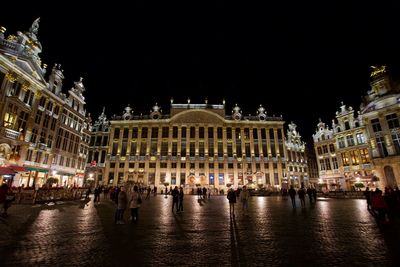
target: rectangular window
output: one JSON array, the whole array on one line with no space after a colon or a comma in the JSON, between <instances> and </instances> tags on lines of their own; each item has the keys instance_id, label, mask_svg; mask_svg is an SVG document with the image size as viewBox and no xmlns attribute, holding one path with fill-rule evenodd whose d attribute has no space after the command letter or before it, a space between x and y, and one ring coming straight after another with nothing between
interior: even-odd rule
<instances>
[{"instance_id":1,"label":"rectangular window","mask_svg":"<svg viewBox=\"0 0 400 267\"><path fill-rule=\"evenodd\" d=\"M214 173L209 173L209 183L210 185L214 185Z\"/></svg>"},{"instance_id":2,"label":"rectangular window","mask_svg":"<svg viewBox=\"0 0 400 267\"><path fill-rule=\"evenodd\" d=\"M342 161L344 166L349 166L350 163L349 160L348 152L344 152L346 153L341 153Z\"/></svg>"},{"instance_id":3,"label":"rectangular window","mask_svg":"<svg viewBox=\"0 0 400 267\"><path fill-rule=\"evenodd\" d=\"M161 147L161 156L168 156L168 142L162 142Z\"/></svg>"},{"instance_id":4,"label":"rectangular window","mask_svg":"<svg viewBox=\"0 0 400 267\"><path fill-rule=\"evenodd\" d=\"M116 139L119 139L120 133L120 128L115 128L114 131L114 137L112 138Z\"/></svg>"},{"instance_id":5,"label":"rectangular window","mask_svg":"<svg viewBox=\"0 0 400 267\"><path fill-rule=\"evenodd\" d=\"M199 155L200 157L204 157L205 153L205 149L204 142L199 142Z\"/></svg>"},{"instance_id":6,"label":"rectangular window","mask_svg":"<svg viewBox=\"0 0 400 267\"><path fill-rule=\"evenodd\" d=\"M218 142L218 157L223 157L224 156L223 149L223 143L222 142Z\"/></svg>"},{"instance_id":7,"label":"rectangular window","mask_svg":"<svg viewBox=\"0 0 400 267\"><path fill-rule=\"evenodd\" d=\"M195 134L196 132L195 127L190 127L190 138L193 139L195 138Z\"/></svg>"},{"instance_id":8,"label":"rectangular window","mask_svg":"<svg viewBox=\"0 0 400 267\"><path fill-rule=\"evenodd\" d=\"M339 139L338 137L338 147L340 148L344 148L345 146L345 144L344 137L340 137Z\"/></svg>"},{"instance_id":9,"label":"rectangular window","mask_svg":"<svg viewBox=\"0 0 400 267\"><path fill-rule=\"evenodd\" d=\"M399 128L400 127L398 118L396 113L392 113L394 114L390 114L386 116L387 124L388 122L389 129Z\"/></svg>"},{"instance_id":10,"label":"rectangular window","mask_svg":"<svg viewBox=\"0 0 400 267\"><path fill-rule=\"evenodd\" d=\"M211 157L215 156L214 155L214 144L213 142L209 142L208 145L208 155Z\"/></svg>"},{"instance_id":11,"label":"rectangular window","mask_svg":"<svg viewBox=\"0 0 400 267\"><path fill-rule=\"evenodd\" d=\"M121 155L122 156L126 156L127 148L127 141L123 141L125 142L122 142Z\"/></svg>"},{"instance_id":12,"label":"rectangular window","mask_svg":"<svg viewBox=\"0 0 400 267\"><path fill-rule=\"evenodd\" d=\"M214 163L209 163L209 169L214 169Z\"/></svg>"},{"instance_id":13,"label":"rectangular window","mask_svg":"<svg viewBox=\"0 0 400 267\"><path fill-rule=\"evenodd\" d=\"M232 143L228 143L227 145L227 149L228 157L233 157L233 147L232 149L233 145Z\"/></svg>"},{"instance_id":14,"label":"rectangular window","mask_svg":"<svg viewBox=\"0 0 400 267\"><path fill-rule=\"evenodd\" d=\"M111 155L114 156L117 154L118 147L118 143L116 142L114 143L113 144Z\"/></svg>"},{"instance_id":15,"label":"rectangular window","mask_svg":"<svg viewBox=\"0 0 400 267\"><path fill-rule=\"evenodd\" d=\"M157 154L157 141L156 139L151 141L150 150L150 155L152 156L156 156Z\"/></svg>"},{"instance_id":16,"label":"rectangular window","mask_svg":"<svg viewBox=\"0 0 400 267\"><path fill-rule=\"evenodd\" d=\"M181 145L181 157L186 157L186 142L182 142Z\"/></svg>"},{"instance_id":17,"label":"rectangular window","mask_svg":"<svg viewBox=\"0 0 400 267\"><path fill-rule=\"evenodd\" d=\"M350 146L354 146L355 144L354 140L353 135L347 135L346 137L347 145Z\"/></svg>"},{"instance_id":18,"label":"rectangular window","mask_svg":"<svg viewBox=\"0 0 400 267\"><path fill-rule=\"evenodd\" d=\"M237 157L242 157L242 150L241 143L240 141L236 143L236 151Z\"/></svg>"},{"instance_id":19,"label":"rectangular window","mask_svg":"<svg viewBox=\"0 0 400 267\"><path fill-rule=\"evenodd\" d=\"M151 162L150 164L149 162L149 168L153 168L152 169L156 168L156 163L155 162Z\"/></svg>"},{"instance_id":20,"label":"rectangular window","mask_svg":"<svg viewBox=\"0 0 400 267\"><path fill-rule=\"evenodd\" d=\"M200 139L204 139L205 132L204 127L200 127L199 130L199 137Z\"/></svg>"},{"instance_id":21,"label":"rectangular window","mask_svg":"<svg viewBox=\"0 0 400 267\"><path fill-rule=\"evenodd\" d=\"M208 130L208 137L209 139L213 139L214 138L213 135L214 137L213 132L213 127L209 127Z\"/></svg>"},{"instance_id":22,"label":"rectangular window","mask_svg":"<svg viewBox=\"0 0 400 267\"><path fill-rule=\"evenodd\" d=\"M380 132L382 130L381 127L380 123L378 118L376 119L372 119L371 122L372 127L374 132Z\"/></svg>"},{"instance_id":23,"label":"rectangular window","mask_svg":"<svg viewBox=\"0 0 400 267\"><path fill-rule=\"evenodd\" d=\"M243 131L244 137L243 135L244 140L248 140L250 137L250 132L249 128L244 128L244 133Z\"/></svg>"},{"instance_id":24,"label":"rectangular window","mask_svg":"<svg viewBox=\"0 0 400 267\"><path fill-rule=\"evenodd\" d=\"M187 128L186 127L182 127L181 132L181 138L186 138L187 130Z\"/></svg>"},{"instance_id":25,"label":"rectangular window","mask_svg":"<svg viewBox=\"0 0 400 267\"><path fill-rule=\"evenodd\" d=\"M128 128L124 128L123 133L123 137L124 139L128 138L129 133L129 129Z\"/></svg>"},{"instance_id":26,"label":"rectangular window","mask_svg":"<svg viewBox=\"0 0 400 267\"><path fill-rule=\"evenodd\" d=\"M359 151L360 153L361 161L363 164L370 163L369 156L369 154L368 149L363 149Z\"/></svg>"},{"instance_id":27,"label":"rectangular window","mask_svg":"<svg viewBox=\"0 0 400 267\"><path fill-rule=\"evenodd\" d=\"M220 127L218 127L217 130L217 139L222 139L223 137L223 129Z\"/></svg>"},{"instance_id":28,"label":"rectangular window","mask_svg":"<svg viewBox=\"0 0 400 267\"><path fill-rule=\"evenodd\" d=\"M326 154L328 153L328 149L327 145L323 145L322 147L323 149L323 153Z\"/></svg>"},{"instance_id":29,"label":"rectangular window","mask_svg":"<svg viewBox=\"0 0 400 267\"><path fill-rule=\"evenodd\" d=\"M250 144L251 143L245 143L245 153L246 157L251 157Z\"/></svg>"},{"instance_id":30,"label":"rectangular window","mask_svg":"<svg viewBox=\"0 0 400 267\"><path fill-rule=\"evenodd\" d=\"M383 137L377 137L376 139L376 143L381 157L385 157L388 156L388 152L386 147L385 142Z\"/></svg>"},{"instance_id":31,"label":"rectangular window","mask_svg":"<svg viewBox=\"0 0 400 267\"><path fill-rule=\"evenodd\" d=\"M141 156L145 156L146 154L146 142L141 142L140 151L139 155Z\"/></svg>"},{"instance_id":32,"label":"rectangular window","mask_svg":"<svg viewBox=\"0 0 400 267\"><path fill-rule=\"evenodd\" d=\"M392 138L393 144L395 148L396 154L399 155L400 153L400 133L392 133Z\"/></svg>"},{"instance_id":33,"label":"rectangular window","mask_svg":"<svg viewBox=\"0 0 400 267\"><path fill-rule=\"evenodd\" d=\"M135 142L131 142L130 154L131 156L135 156L136 155L137 143Z\"/></svg>"},{"instance_id":34,"label":"rectangular window","mask_svg":"<svg viewBox=\"0 0 400 267\"><path fill-rule=\"evenodd\" d=\"M254 141L258 140L258 131L255 127L253 130L253 139Z\"/></svg>"},{"instance_id":35,"label":"rectangular window","mask_svg":"<svg viewBox=\"0 0 400 267\"><path fill-rule=\"evenodd\" d=\"M336 170L338 169L338 162L336 157L333 157L332 159L333 169Z\"/></svg>"},{"instance_id":36,"label":"rectangular window","mask_svg":"<svg viewBox=\"0 0 400 267\"><path fill-rule=\"evenodd\" d=\"M151 138L153 139L157 139L158 137L158 128L156 127L152 127L151 130Z\"/></svg>"},{"instance_id":37,"label":"rectangular window","mask_svg":"<svg viewBox=\"0 0 400 267\"><path fill-rule=\"evenodd\" d=\"M358 144L362 144L366 143L366 141L364 136L365 135L361 133L357 133L356 136L357 142Z\"/></svg>"},{"instance_id":38,"label":"rectangular window","mask_svg":"<svg viewBox=\"0 0 400 267\"><path fill-rule=\"evenodd\" d=\"M219 176L219 185L224 185L225 184L224 179L224 174L220 173Z\"/></svg>"},{"instance_id":39,"label":"rectangular window","mask_svg":"<svg viewBox=\"0 0 400 267\"><path fill-rule=\"evenodd\" d=\"M227 127L226 130L227 137L225 138L229 139L232 139L232 128L231 127Z\"/></svg>"},{"instance_id":40,"label":"rectangular window","mask_svg":"<svg viewBox=\"0 0 400 267\"><path fill-rule=\"evenodd\" d=\"M173 127L173 129L172 138L177 139L178 137L178 127L174 126L176 127Z\"/></svg>"},{"instance_id":41,"label":"rectangular window","mask_svg":"<svg viewBox=\"0 0 400 267\"><path fill-rule=\"evenodd\" d=\"M162 138L168 138L169 136L169 127L162 127Z\"/></svg>"},{"instance_id":42,"label":"rectangular window","mask_svg":"<svg viewBox=\"0 0 400 267\"><path fill-rule=\"evenodd\" d=\"M333 144L329 144L329 147L330 153L335 153L335 149Z\"/></svg>"},{"instance_id":43,"label":"rectangular window","mask_svg":"<svg viewBox=\"0 0 400 267\"><path fill-rule=\"evenodd\" d=\"M177 150L178 146L177 142L173 142L172 145L172 156L175 157L177 156Z\"/></svg>"},{"instance_id":44,"label":"rectangular window","mask_svg":"<svg viewBox=\"0 0 400 267\"><path fill-rule=\"evenodd\" d=\"M136 127L135 126L132 130L132 138L138 138L138 128Z\"/></svg>"},{"instance_id":45,"label":"rectangular window","mask_svg":"<svg viewBox=\"0 0 400 267\"><path fill-rule=\"evenodd\" d=\"M194 157L195 155L195 142L190 142L190 150L189 154L190 152L190 157Z\"/></svg>"},{"instance_id":46,"label":"rectangular window","mask_svg":"<svg viewBox=\"0 0 400 267\"><path fill-rule=\"evenodd\" d=\"M143 129L142 127L141 138L143 139L147 139L148 135L148 128L144 127Z\"/></svg>"},{"instance_id":47,"label":"rectangular window","mask_svg":"<svg viewBox=\"0 0 400 267\"><path fill-rule=\"evenodd\" d=\"M331 166L329 158L325 158L325 165L327 170L331 170Z\"/></svg>"}]
</instances>

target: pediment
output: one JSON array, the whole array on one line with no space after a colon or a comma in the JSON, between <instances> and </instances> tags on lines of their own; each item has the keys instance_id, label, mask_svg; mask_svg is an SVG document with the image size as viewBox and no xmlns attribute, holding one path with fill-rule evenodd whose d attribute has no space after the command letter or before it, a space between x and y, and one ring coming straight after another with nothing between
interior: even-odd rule
<instances>
[{"instance_id":1,"label":"pediment","mask_svg":"<svg viewBox=\"0 0 400 267\"><path fill-rule=\"evenodd\" d=\"M177 114L171 118L171 122L178 123L222 123L224 122L224 118L223 118L219 115L209 111L205 110L187 110L189 111L184 111Z\"/></svg>"},{"instance_id":2,"label":"pediment","mask_svg":"<svg viewBox=\"0 0 400 267\"><path fill-rule=\"evenodd\" d=\"M45 84L45 81L41 74L38 73L35 67L31 62L19 59L17 59L16 64L18 66L22 69L27 73L30 75L31 75L38 80L44 82Z\"/></svg>"}]
</instances>

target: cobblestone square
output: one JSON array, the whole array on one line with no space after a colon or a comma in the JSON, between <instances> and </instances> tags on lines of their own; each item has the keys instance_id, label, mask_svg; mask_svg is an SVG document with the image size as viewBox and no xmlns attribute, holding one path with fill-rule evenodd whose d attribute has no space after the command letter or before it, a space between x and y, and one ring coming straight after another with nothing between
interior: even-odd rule
<instances>
[{"instance_id":1,"label":"cobblestone square","mask_svg":"<svg viewBox=\"0 0 400 267\"><path fill-rule=\"evenodd\" d=\"M367 209L365 199L331 199L319 198L316 204L307 204L303 210L297 201L297 209L292 209L290 200L280 197L251 197L249 205L249 213L243 214L240 203L236 204L236 217L230 217L227 196L211 196L211 199L202 199L189 195L184 198L184 213L171 212L172 198L159 195L144 201L139 213L139 222L135 225L130 223L128 211L125 212L125 225L114 225L115 204L111 201L102 199L101 203L94 205L93 200L58 203L54 205L14 205L9 209L9 218L1 220L0 257L3 266L396 266L400 266L399 243L399 216L392 223L379 226Z\"/></svg>"}]
</instances>

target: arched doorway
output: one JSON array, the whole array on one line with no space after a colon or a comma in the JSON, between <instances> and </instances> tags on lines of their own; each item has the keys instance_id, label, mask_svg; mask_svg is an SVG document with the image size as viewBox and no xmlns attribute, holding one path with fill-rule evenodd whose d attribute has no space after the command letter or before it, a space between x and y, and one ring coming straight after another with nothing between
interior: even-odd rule
<instances>
[{"instance_id":1,"label":"arched doorway","mask_svg":"<svg viewBox=\"0 0 400 267\"><path fill-rule=\"evenodd\" d=\"M387 186L391 186L392 188L397 185L397 183L394 175L393 168L390 166L385 166L384 168L384 172L387 183Z\"/></svg>"}]
</instances>

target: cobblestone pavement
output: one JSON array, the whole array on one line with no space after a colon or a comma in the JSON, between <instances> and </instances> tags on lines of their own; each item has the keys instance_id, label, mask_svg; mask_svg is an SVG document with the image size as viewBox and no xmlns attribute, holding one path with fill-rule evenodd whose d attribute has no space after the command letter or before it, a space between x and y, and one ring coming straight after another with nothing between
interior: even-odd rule
<instances>
[{"instance_id":1,"label":"cobblestone pavement","mask_svg":"<svg viewBox=\"0 0 400 267\"><path fill-rule=\"evenodd\" d=\"M138 224L130 224L129 213L125 212L125 225L116 225L113 218L115 207L112 202L105 200L95 206L92 201L61 203L51 206L13 205L9 211L9 218L0 221L0 266L255 266L400 266L400 218L390 224L379 226L366 208L365 200L355 199L318 199L317 203L302 209L297 202L297 209L292 209L290 200L279 197L251 197L247 215L243 214L240 204L236 204L236 218L230 218L228 202L225 196L216 196L206 200L200 200L195 196L185 196L184 213L171 213L172 199L159 195L144 201L140 210Z\"/></svg>"}]
</instances>

